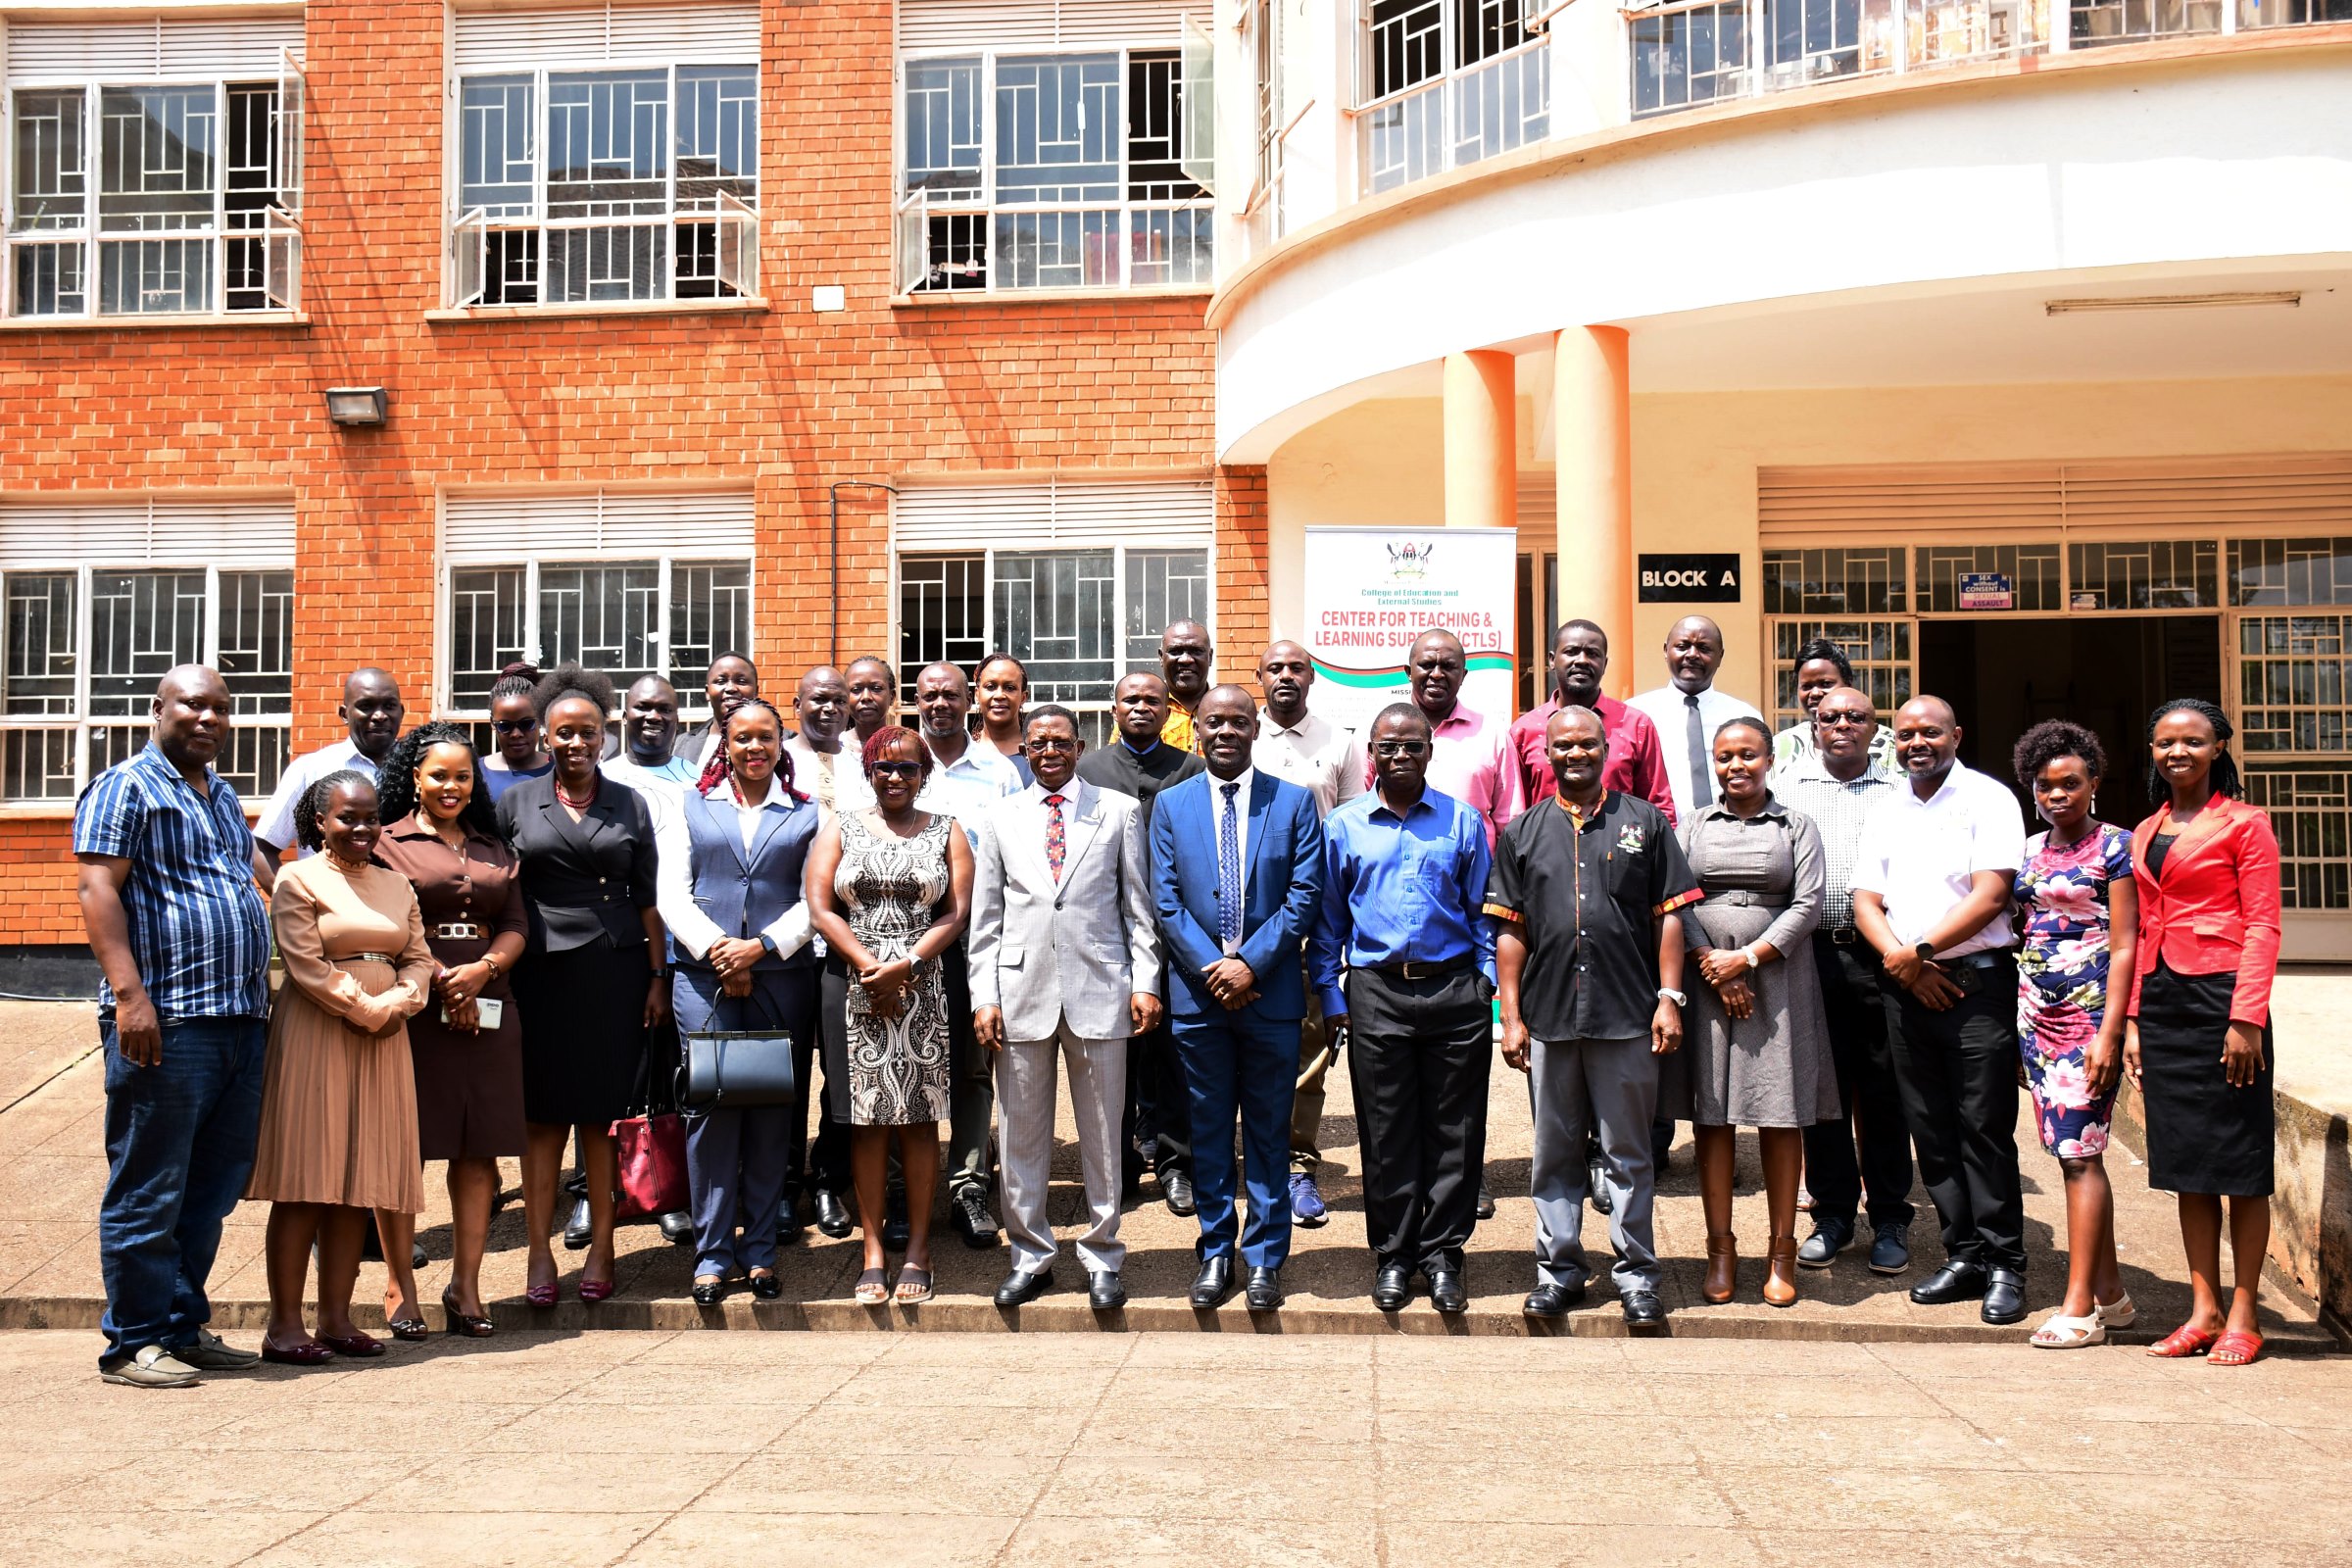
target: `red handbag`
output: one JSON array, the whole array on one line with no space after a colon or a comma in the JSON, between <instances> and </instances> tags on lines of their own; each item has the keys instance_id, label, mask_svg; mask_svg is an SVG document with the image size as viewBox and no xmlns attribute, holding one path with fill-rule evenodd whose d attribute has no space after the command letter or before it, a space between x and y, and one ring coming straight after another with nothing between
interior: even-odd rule
<instances>
[{"instance_id":1,"label":"red handbag","mask_svg":"<svg viewBox=\"0 0 2352 1568\"><path fill-rule=\"evenodd\" d=\"M611 1125L615 1146L617 1198L615 1219L627 1220L682 1211L689 1207L684 1127L680 1115L666 1112L619 1119Z\"/></svg>"}]
</instances>

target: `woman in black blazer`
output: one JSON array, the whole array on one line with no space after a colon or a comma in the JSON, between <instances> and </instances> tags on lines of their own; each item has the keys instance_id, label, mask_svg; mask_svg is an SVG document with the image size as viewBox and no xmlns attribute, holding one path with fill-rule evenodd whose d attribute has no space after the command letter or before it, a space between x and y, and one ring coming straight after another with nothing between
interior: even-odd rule
<instances>
[{"instance_id":1,"label":"woman in black blazer","mask_svg":"<svg viewBox=\"0 0 2352 1568\"><path fill-rule=\"evenodd\" d=\"M628 1114L642 1069L647 1032L668 1013L664 928L657 909L657 857L654 823L639 792L605 780L598 766L614 693L606 676L566 663L543 679L532 694L555 764L552 773L514 785L498 801L499 823L516 853L529 923L528 945L511 982L520 1015L528 1142L521 1168L528 1251L526 1300L548 1306L558 1299L557 1265L548 1242L564 1141L576 1129L590 1208L591 1237L578 1287L582 1301L603 1301L612 1291L614 1156L610 1124Z\"/></svg>"}]
</instances>

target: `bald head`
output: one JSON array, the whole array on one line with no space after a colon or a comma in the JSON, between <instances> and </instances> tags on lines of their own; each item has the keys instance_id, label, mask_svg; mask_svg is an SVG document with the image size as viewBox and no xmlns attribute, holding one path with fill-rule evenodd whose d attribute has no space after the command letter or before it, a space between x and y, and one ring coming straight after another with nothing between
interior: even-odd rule
<instances>
[{"instance_id":1,"label":"bald head","mask_svg":"<svg viewBox=\"0 0 2352 1568\"><path fill-rule=\"evenodd\" d=\"M648 674L631 683L623 699L620 738L630 760L642 766L659 766L670 759L679 727L678 700L674 686L662 676Z\"/></svg>"},{"instance_id":2,"label":"bald head","mask_svg":"<svg viewBox=\"0 0 2352 1568\"><path fill-rule=\"evenodd\" d=\"M378 667L363 666L347 676L338 715L345 721L354 748L371 762L381 763L398 737L405 712L399 687L391 675Z\"/></svg>"},{"instance_id":3,"label":"bald head","mask_svg":"<svg viewBox=\"0 0 2352 1568\"><path fill-rule=\"evenodd\" d=\"M1921 800L1933 797L1954 765L1962 732L1950 704L1937 697L1922 693L1898 709L1893 724L1896 757Z\"/></svg>"},{"instance_id":4,"label":"bald head","mask_svg":"<svg viewBox=\"0 0 2352 1568\"><path fill-rule=\"evenodd\" d=\"M1590 806L1602 795L1601 772L1606 751L1605 727L1595 711L1581 705L1565 704L1552 715L1545 725L1545 751L1560 797L1582 808Z\"/></svg>"},{"instance_id":5,"label":"bald head","mask_svg":"<svg viewBox=\"0 0 2352 1568\"><path fill-rule=\"evenodd\" d=\"M1210 773L1221 779L1234 779L1249 767L1258 726L1255 703L1247 689L1227 683L1205 691L1195 710L1196 733L1201 754Z\"/></svg>"},{"instance_id":6,"label":"bald head","mask_svg":"<svg viewBox=\"0 0 2352 1568\"><path fill-rule=\"evenodd\" d=\"M827 664L807 670L797 685L794 704L796 720L804 738L815 749L830 754L851 720L849 680L844 672Z\"/></svg>"},{"instance_id":7,"label":"bald head","mask_svg":"<svg viewBox=\"0 0 2352 1568\"><path fill-rule=\"evenodd\" d=\"M1207 629L1195 619L1181 618L1170 622L1164 629L1157 652L1168 697L1189 709L1195 708L1207 688L1214 651Z\"/></svg>"},{"instance_id":8,"label":"bald head","mask_svg":"<svg viewBox=\"0 0 2352 1568\"><path fill-rule=\"evenodd\" d=\"M172 763L192 782L200 782L228 734L232 704L226 685L215 668L190 662L168 669L159 682L151 707L154 742Z\"/></svg>"},{"instance_id":9,"label":"bald head","mask_svg":"<svg viewBox=\"0 0 2352 1568\"><path fill-rule=\"evenodd\" d=\"M1466 657L1461 643L1453 633L1443 629L1429 629L1416 638L1407 655L1407 674L1412 701L1434 724L1444 722L1457 706L1466 672Z\"/></svg>"},{"instance_id":10,"label":"bald head","mask_svg":"<svg viewBox=\"0 0 2352 1568\"><path fill-rule=\"evenodd\" d=\"M1287 729L1298 725L1307 714L1309 693L1315 678L1312 660L1305 649L1294 640L1278 640L1267 647L1258 669L1260 687L1264 694L1267 711L1279 727Z\"/></svg>"},{"instance_id":11,"label":"bald head","mask_svg":"<svg viewBox=\"0 0 2352 1568\"><path fill-rule=\"evenodd\" d=\"M1811 724L1816 747L1825 767L1836 779L1851 782L1869 767L1871 747L1878 729L1876 710L1867 693L1852 686L1839 686L1823 693L1812 713Z\"/></svg>"},{"instance_id":12,"label":"bald head","mask_svg":"<svg viewBox=\"0 0 2352 1568\"><path fill-rule=\"evenodd\" d=\"M1687 695L1701 694L1710 688L1723 658L1725 646L1722 631L1711 618L1700 613L1681 617L1670 630L1664 649L1670 683Z\"/></svg>"}]
</instances>

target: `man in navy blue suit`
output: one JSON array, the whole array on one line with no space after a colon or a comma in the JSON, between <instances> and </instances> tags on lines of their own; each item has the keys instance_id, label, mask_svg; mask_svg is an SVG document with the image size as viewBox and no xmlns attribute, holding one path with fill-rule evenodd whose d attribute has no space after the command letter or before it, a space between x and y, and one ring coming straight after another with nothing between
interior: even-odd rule
<instances>
[{"instance_id":1,"label":"man in navy blue suit","mask_svg":"<svg viewBox=\"0 0 2352 1568\"><path fill-rule=\"evenodd\" d=\"M1233 1295L1237 1237L1233 1142L1239 1111L1249 1199L1249 1224L1238 1250L1249 1267L1246 1299L1251 1311L1275 1309L1283 1299L1278 1272L1287 1258L1293 1224L1287 1190L1290 1122L1305 996L1299 956L1319 909L1322 872L1321 833L1313 795L1250 767L1258 714L1248 691L1228 684L1206 692L1195 710L1196 736L1207 770L1163 791L1151 821L1152 874L1158 919L1166 945L1174 1043L1189 1084L1201 1265L1190 1295L1193 1306L1213 1309Z\"/></svg>"}]
</instances>

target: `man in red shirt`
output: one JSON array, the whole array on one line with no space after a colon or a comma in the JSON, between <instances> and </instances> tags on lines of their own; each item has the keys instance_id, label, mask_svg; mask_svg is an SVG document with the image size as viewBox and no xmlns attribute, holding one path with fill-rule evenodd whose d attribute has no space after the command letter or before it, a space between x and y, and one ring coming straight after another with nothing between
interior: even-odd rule
<instances>
[{"instance_id":1,"label":"man in red shirt","mask_svg":"<svg viewBox=\"0 0 2352 1568\"><path fill-rule=\"evenodd\" d=\"M1646 715L1600 693L1608 662L1606 633L1591 620L1573 619L1562 624L1555 635L1551 657L1552 698L1516 720L1509 733L1510 760L1519 776L1521 809L1529 808L1557 792L1546 753L1546 729L1550 719L1564 705L1587 708L1597 713L1605 726L1607 743L1601 785L1647 801L1675 821L1670 784L1656 728Z\"/></svg>"}]
</instances>

